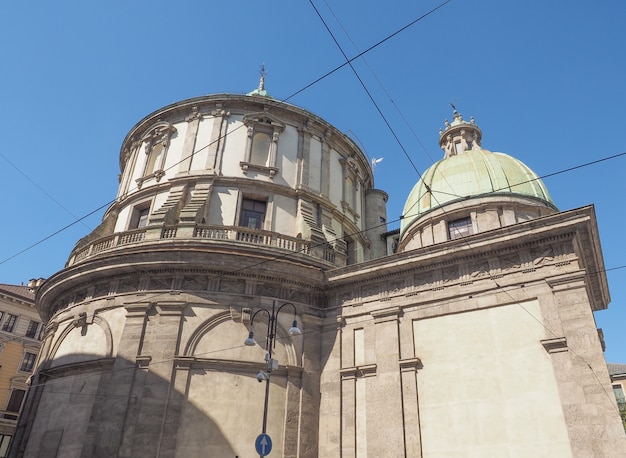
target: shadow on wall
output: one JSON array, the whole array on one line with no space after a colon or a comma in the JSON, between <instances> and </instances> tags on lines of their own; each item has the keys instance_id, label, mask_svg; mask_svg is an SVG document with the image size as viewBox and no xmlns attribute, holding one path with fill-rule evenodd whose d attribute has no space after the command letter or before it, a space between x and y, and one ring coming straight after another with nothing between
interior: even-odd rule
<instances>
[{"instance_id":1,"label":"shadow on wall","mask_svg":"<svg viewBox=\"0 0 626 458\"><path fill-rule=\"evenodd\" d=\"M95 357L89 362L75 363L76 355L68 355L54 361L54 368L41 368L33 379L9 456L18 457L132 457L178 456L183 457L209 456L230 457L254 455L254 441L250 442L248 450L237 452L205 409L201 409L188 399L189 383L194 377L193 371L174 371L171 381L154 374L159 370L148 370L149 361L130 361L122 359ZM221 411L233 423L240 423L242 416L240 410ZM255 380L255 372L238 376L246 380L244 386L260 385ZM172 371L172 360L162 363L166 373ZM79 359L86 360L84 353Z\"/></svg>"}]
</instances>

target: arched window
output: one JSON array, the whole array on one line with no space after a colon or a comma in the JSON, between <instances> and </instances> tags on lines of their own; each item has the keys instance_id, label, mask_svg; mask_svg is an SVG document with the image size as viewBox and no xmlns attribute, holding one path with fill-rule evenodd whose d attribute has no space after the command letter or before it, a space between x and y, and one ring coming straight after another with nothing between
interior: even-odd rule
<instances>
[{"instance_id":1,"label":"arched window","mask_svg":"<svg viewBox=\"0 0 626 458\"><path fill-rule=\"evenodd\" d=\"M265 132L255 132L252 138L252 142L250 158L250 163L261 166L266 166L270 155L271 142L271 138L269 134Z\"/></svg>"},{"instance_id":2,"label":"arched window","mask_svg":"<svg viewBox=\"0 0 626 458\"><path fill-rule=\"evenodd\" d=\"M150 178L154 177L159 182L165 173L165 161L170 143L171 138L177 129L171 124L166 122L161 122L154 126L143 136L142 140L145 144L144 151L147 157L144 164L143 172L140 178L136 180L138 187L141 188L143 182Z\"/></svg>"},{"instance_id":3,"label":"arched window","mask_svg":"<svg viewBox=\"0 0 626 458\"><path fill-rule=\"evenodd\" d=\"M265 112L253 113L244 116L243 122L248 128L248 138L244 160L239 163L245 175L251 170L267 174L270 178L274 177L278 170L276 167L276 159L278 151L278 143L280 134L284 131L285 125L273 116Z\"/></svg>"},{"instance_id":4,"label":"arched window","mask_svg":"<svg viewBox=\"0 0 626 458\"><path fill-rule=\"evenodd\" d=\"M144 176L145 175L155 174L153 173L158 170L162 170L162 165L165 154L164 142L160 141L159 143L153 146L151 151L150 151Z\"/></svg>"}]
</instances>

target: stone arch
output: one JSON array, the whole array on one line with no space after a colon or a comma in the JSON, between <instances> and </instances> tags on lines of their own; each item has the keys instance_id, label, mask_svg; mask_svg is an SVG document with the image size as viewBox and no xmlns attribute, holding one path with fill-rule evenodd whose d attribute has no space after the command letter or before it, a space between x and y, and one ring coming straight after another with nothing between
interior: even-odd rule
<instances>
[{"instance_id":1,"label":"stone arch","mask_svg":"<svg viewBox=\"0 0 626 458\"><path fill-rule=\"evenodd\" d=\"M87 316L82 314L67 324L53 344L48 359L52 368L55 366L55 360L63 357L64 364L75 363L101 358L109 358L113 356L113 337L111 329L107 321L99 316L93 316L90 321ZM92 332L90 336L90 328Z\"/></svg>"},{"instance_id":2,"label":"stone arch","mask_svg":"<svg viewBox=\"0 0 626 458\"><path fill-rule=\"evenodd\" d=\"M232 319L231 311L223 311L206 320L193 331L184 348L183 356L223 359L218 353L197 353L202 346L201 342L215 332L219 332L218 327L225 325L232 324L233 329L240 328L240 332L236 332L234 339L230 339L232 344L223 350L232 357L226 359L238 359L256 361L262 361L265 353L265 330L268 322L264 315L260 315L254 326L257 343L256 351L251 351L248 347L244 347L243 343L246 337L249 327ZM277 327L276 350L281 358L279 358L281 364L292 366L301 366L301 360L285 327L281 320ZM220 336L214 341L229 342Z\"/></svg>"}]
</instances>

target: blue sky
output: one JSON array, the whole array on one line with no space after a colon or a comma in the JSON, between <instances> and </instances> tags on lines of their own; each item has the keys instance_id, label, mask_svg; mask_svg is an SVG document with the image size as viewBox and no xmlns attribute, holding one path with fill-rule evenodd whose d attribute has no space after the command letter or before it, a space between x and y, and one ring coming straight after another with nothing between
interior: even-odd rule
<instances>
[{"instance_id":1,"label":"blue sky","mask_svg":"<svg viewBox=\"0 0 626 458\"><path fill-rule=\"evenodd\" d=\"M5 4L0 19L0 49L4 66L0 74L0 125L4 134L0 148L0 190L3 195L0 256L0 283L20 284L33 277L47 277L62 268L75 242L99 223L103 210L72 225L79 218L108 203L116 195L120 145L128 130L144 116L169 103L209 93L246 93L258 85L258 67L263 61L268 69L267 88L276 99L284 99L344 62L341 54L308 1L172 2L148 1L60 2L13 2ZM438 147L438 130L451 115L450 102L454 102L465 117L474 116L483 133L483 148L505 152L521 160L541 176L626 152L624 121L626 102L626 54L622 29L626 19L626 3L620 0L556 2L533 0L522 2L454 0L353 63L398 137L396 141L348 66L288 100L322 117L353 137L370 157L385 158L375 169L376 185L390 194L388 213L391 228L397 226L405 199L419 177L401 149L405 149L420 173L443 155ZM596 314L598 325L604 329L609 362L626 362L626 256L623 239L626 155L553 176L543 180L561 211L595 203L612 301L608 310ZM353 56L440 4L435 1L401 1L313 0L348 56ZM59 231L45 242L26 248Z\"/></svg>"}]
</instances>

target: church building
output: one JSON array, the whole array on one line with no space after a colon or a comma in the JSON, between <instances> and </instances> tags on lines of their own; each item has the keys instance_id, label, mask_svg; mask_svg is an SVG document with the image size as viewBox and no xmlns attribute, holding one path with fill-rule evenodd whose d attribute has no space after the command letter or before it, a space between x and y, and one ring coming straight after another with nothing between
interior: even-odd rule
<instances>
[{"instance_id":1,"label":"church building","mask_svg":"<svg viewBox=\"0 0 626 458\"><path fill-rule=\"evenodd\" d=\"M399 232L386 227L386 192L375 188L371 162L350 138L315 114L271 97L262 81L249 95L219 94L192 98L161 108L138 122L122 142L118 194L98 227L74 246L65 267L37 288L36 305L46 324L41 351L10 453L14 457L300 457L305 458L424 457L623 457L626 441L593 313L608 308L609 294L593 205L560 212L539 177L518 159L482 148L482 130L455 111L438 136L444 157L424 172L407 199Z\"/></svg>"}]
</instances>

